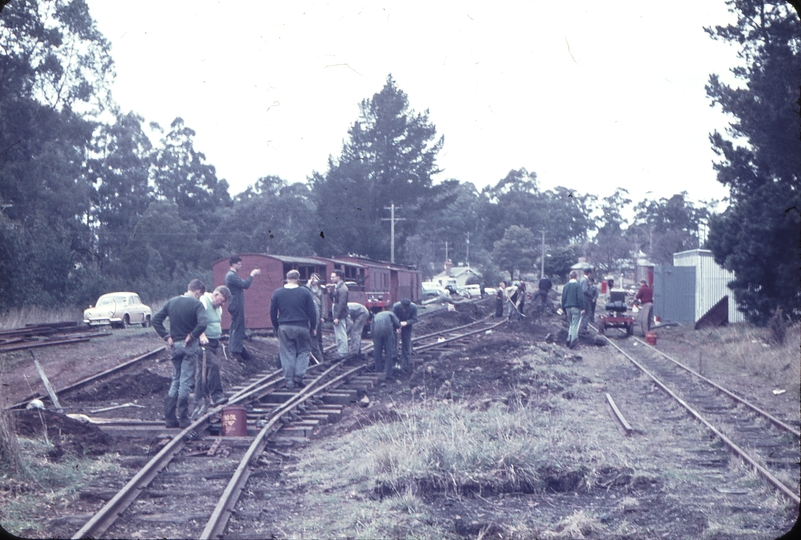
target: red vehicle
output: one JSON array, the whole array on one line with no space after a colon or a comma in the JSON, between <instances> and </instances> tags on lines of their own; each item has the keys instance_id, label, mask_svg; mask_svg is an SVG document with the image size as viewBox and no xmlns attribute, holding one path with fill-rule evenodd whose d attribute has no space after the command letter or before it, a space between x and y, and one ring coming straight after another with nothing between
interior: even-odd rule
<instances>
[{"instance_id":1,"label":"red vehicle","mask_svg":"<svg viewBox=\"0 0 801 540\"><path fill-rule=\"evenodd\" d=\"M609 301L605 304L606 315L600 317L599 332L603 336L607 328L613 328L626 329L626 336L633 335L634 322L634 318L625 314L628 308L626 301L626 291L614 290L610 292Z\"/></svg>"},{"instance_id":2,"label":"red vehicle","mask_svg":"<svg viewBox=\"0 0 801 540\"><path fill-rule=\"evenodd\" d=\"M239 275L244 278L255 268L261 269L262 273L255 277L250 288L245 291L245 325L247 329L260 330L272 328L269 313L270 300L274 291L284 285L286 272L293 269L300 271L300 283L305 285L312 273L318 273L324 286L333 270L342 270L349 289L349 301L362 303L373 313L391 308L393 303L407 297L418 303L422 294L422 276L419 271L409 267L356 257L345 257L338 259L245 253L240 255L243 265ZM222 258L212 264L214 286L223 285L229 268L229 258ZM223 308L222 329L230 329L230 314ZM330 308L328 296L324 295L325 316L329 316Z\"/></svg>"}]
</instances>

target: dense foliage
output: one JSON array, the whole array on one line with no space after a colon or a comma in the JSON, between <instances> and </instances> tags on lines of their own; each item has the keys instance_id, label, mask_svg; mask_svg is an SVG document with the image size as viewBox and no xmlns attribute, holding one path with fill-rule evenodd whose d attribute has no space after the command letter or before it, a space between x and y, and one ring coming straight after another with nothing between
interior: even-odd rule
<instances>
[{"instance_id":1,"label":"dense foliage","mask_svg":"<svg viewBox=\"0 0 801 540\"><path fill-rule=\"evenodd\" d=\"M633 202L623 189L603 199L565 187L541 190L535 171L514 168L501 178L488 179L483 190L454 178L434 181L442 173L436 161L445 141L425 112L414 112L408 97L390 74L379 92L358 104L357 115L338 156L330 156L326 171L312 171L306 183L293 184L267 173L235 197L194 143L195 131L177 117L166 130L118 107L107 89L114 70L108 41L98 32L84 0L16 0L0 10L0 208L0 310L25 305L86 305L108 290L135 290L150 303L181 292L192 277L210 280L210 266L216 259L243 252L332 256L353 253L384 261L393 257L389 206L396 206L394 253L396 262L415 265L428 277L440 272L446 259L479 268L488 286L510 277L564 276L581 256L606 273L630 269L633 256L641 250L657 264L671 264L673 252L700 247L699 227L711 220L710 242L720 260L738 273L737 299L749 312L771 310L793 271L788 243L774 237L798 237L798 214L782 212L797 201L797 134L786 120L795 113L798 65L797 21L771 3L766 13L754 1L733 3L745 13L738 27L709 30L718 39L742 39L748 67L736 73L748 83L744 89L730 89L713 76L708 90L715 103L739 119L726 135L713 134L720 180L733 189L730 209L721 216L710 216L705 202L697 205L681 193L665 199ZM761 241L743 242L744 235Z\"/></svg>"},{"instance_id":2,"label":"dense foliage","mask_svg":"<svg viewBox=\"0 0 801 540\"><path fill-rule=\"evenodd\" d=\"M732 0L727 3L738 18L736 24L707 30L713 38L738 43L745 65L734 70L734 75L743 83L737 87L724 84L713 74L706 90L712 101L734 118L725 134L714 132L710 138L719 159L715 165L719 181L729 187L731 195L729 209L710 220L709 244L717 262L735 273L736 278L730 285L740 308L752 322L765 324L777 307L794 318L798 318L801 301L801 281L799 244L801 240L801 193L799 189L799 173L801 169L801 140L799 136L799 88L801 84L801 27L798 16L781 0Z\"/></svg>"}]
</instances>

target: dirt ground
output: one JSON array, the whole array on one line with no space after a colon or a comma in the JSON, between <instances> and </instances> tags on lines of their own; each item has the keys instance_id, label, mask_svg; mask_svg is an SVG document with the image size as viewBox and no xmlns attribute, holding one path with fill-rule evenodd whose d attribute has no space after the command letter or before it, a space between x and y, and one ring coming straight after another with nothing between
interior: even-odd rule
<instances>
[{"instance_id":1,"label":"dirt ground","mask_svg":"<svg viewBox=\"0 0 801 540\"><path fill-rule=\"evenodd\" d=\"M583 437L615 442L610 447L597 449L627 456L627 466L594 464L597 483L585 486L586 471L561 469L556 463L539 471L545 486L532 486L530 490L466 493L456 497L435 492L424 494L430 525L454 538L526 538L523 530L544 538L775 538L790 529L799 512L784 503L733 458L720 459L724 465L712 467L670 442L680 436L696 437L699 446L689 453L719 457L704 431L675 414L676 421L665 420L661 394L655 393L630 364L609 346L597 346L592 339L584 339L575 351L563 347L567 325L552 309L488 332L468 345L435 355L418 354L413 374L382 383L369 394L370 405L347 407L340 422L323 427L314 439L290 451L294 457L322 452L338 438L376 423L397 421L404 406L426 400L459 402L474 410L484 410L496 403L532 408L584 427ZM753 375L720 354L720 344L729 334L675 328L659 330L659 348L689 362L697 361L707 375L795 425L800 425L798 393L773 394L779 381ZM143 405L118 409L107 416L159 419L159 406L169 383L171 366L164 353L138 370L83 389L63 400L70 412L84 412L110 402ZM37 356L56 387L78 380L104 366L110 366L162 345L151 329L128 329L90 343L43 350ZM15 413L18 433L23 437L46 432L54 442L53 461L70 452L92 457L118 447L96 427L49 412L26 411ZM289 482L281 497L259 515L261 535L295 538L305 512L338 513L360 500L375 500L377 493L331 493L329 498L343 501L341 508L321 507L312 494L294 490ZM1 359L4 406L17 401L36 390L37 377L28 353L12 353ZM257 365L245 366L234 360L224 361L223 376L226 387L243 380L258 369L274 365L278 345L272 337L252 339L249 348L258 359ZM414 332L419 335L468 323L489 312L489 304L481 308L470 304L421 322ZM605 409L604 393L612 393L627 412L638 433L630 438L615 435L618 428ZM45 532L58 536L64 529L44 527ZM60 512L77 514L75 506L65 505ZM799 357L787 358L795 374ZM285 481L271 472L269 482L281 483ZM699 350L712 351L699 362ZM698 482L699 477L712 478L713 483ZM251 489L258 493L258 474Z\"/></svg>"}]
</instances>

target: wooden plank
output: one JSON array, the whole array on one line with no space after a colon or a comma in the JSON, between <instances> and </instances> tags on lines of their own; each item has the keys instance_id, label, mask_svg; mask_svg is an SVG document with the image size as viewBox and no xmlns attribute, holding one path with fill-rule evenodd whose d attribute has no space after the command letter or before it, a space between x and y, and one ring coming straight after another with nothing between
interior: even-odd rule
<instances>
[{"instance_id":1,"label":"wooden plank","mask_svg":"<svg viewBox=\"0 0 801 540\"><path fill-rule=\"evenodd\" d=\"M57 396L50 383L43 369L35 356L34 351L29 351L34 361L36 368L39 373L50 397L51 401L59 412L63 413L63 410L58 400Z\"/></svg>"},{"instance_id":2,"label":"wooden plank","mask_svg":"<svg viewBox=\"0 0 801 540\"><path fill-rule=\"evenodd\" d=\"M626 435L629 436L633 430L630 424L626 420L621 413L617 407L614 401L609 393L605 393L608 402L612 409L617 419L620 423L625 431Z\"/></svg>"}]
</instances>

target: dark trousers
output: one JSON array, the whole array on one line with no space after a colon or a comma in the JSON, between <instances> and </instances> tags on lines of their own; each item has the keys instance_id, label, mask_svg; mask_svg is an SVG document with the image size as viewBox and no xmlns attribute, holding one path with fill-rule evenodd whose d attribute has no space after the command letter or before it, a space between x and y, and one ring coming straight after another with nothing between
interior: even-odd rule
<instances>
[{"instance_id":1,"label":"dark trousers","mask_svg":"<svg viewBox=\"0 0 801 540\"><path fill-rule=\"evenodd\" d=\"M375 370L377 372L384 371L387 378L391 377L392 369L394 366L394 357L397 346L394 330L386 331L378 331L374 328L373 335Z\"/></svg>"},{"instance_id":2,"label":"dark trousers","mask_svg":"<svg viewBox=\"0 0 801 540\"><path fill-rule=\"evenodd\" d=\"M403 371L409 371L411 367L412 341L412 326L406 326L401 329L401 367Z\"/></svg>"},{"instance_id":3,"label":"dark trousers","mask_svg":"<svg viewBox=\"0 0 801 540\"><path fill-rule=\"evenodd\" d=\"M320 362L324 361L323 345L322 332L322 324L318 320L317 326L315 330L314 336L311 337L311 349L310 353Z\"/></svg>"},{"instance_id":4,"label":"dark trousers","mask_svg":"<svg viewBox=\"0 0 801 540\"><path fill-rule=\"evenodd\" d=\"M210 397L214 402L224 397L220 373L220 363L217 356L221 353L219 341L215 339L210 339L208 344L202 348L201 354L197 361L197 366L195 378L195 398L197 400L203 397ZM205 353L206 359L206 376L205 387L203 381L203 353Z\"/></svg>"},{"instance_id":5,"label":"dark trousers","mask_svg":"<svg viewBox=\"0 0 801 540\"><path fill-rule=\"evenodd\" d=\"M309 327L297 325L283 324L278 327L279 349L279 354L284 375L285 380L289 383L293 383L296 379L302 379L305 374L309 361L309 354L311 346L311 341Z\"/></svg>"},{"instance_id":6,"label":"dark trousers","mask_svg":"<svg viewBox=\"0 0 801 540\"><path fill-rule=\"evenodd\" d=\"M244 349L245 325L244 309L237 309L237 310L229 312L231 316L231 324L229 332L229 352L236 354L241 354Z\"/></svg>"}]
</instances>

